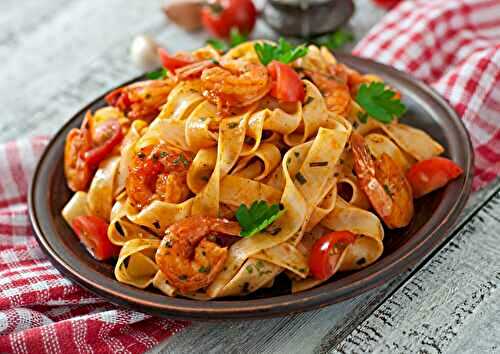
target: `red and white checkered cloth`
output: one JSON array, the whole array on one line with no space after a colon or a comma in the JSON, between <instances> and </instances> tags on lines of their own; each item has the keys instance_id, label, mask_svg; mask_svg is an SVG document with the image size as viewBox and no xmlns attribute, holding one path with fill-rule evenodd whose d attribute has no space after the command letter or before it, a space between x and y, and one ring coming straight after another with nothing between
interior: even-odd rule
<instances>
[{"instance_id":1,"label":"red and white checkered cloth","mask_svg":"<svg viewBox=\"0 0 500 354\"><path fill-rule=\"evenodd\" d=\"M50 263L39 248L30 228L27 212L26 198L29 180L36 162L46 143L46 139L37 138L0 145L0 352L29 353L68 353L77 352L92 353L123 352L138 353L143 352L186 326L188 322L165 320L118 308L87 292L63 277ZM403 2L385 17L356 48L354 53L386 63L411 73L430 84L450 102L464 120L471 134L476 152L476 171L475 186L480 188L500 173L500 0L417 0Z\"/></svg>"},{"instance_id":2,"label":"red and white checkered cloth","mask_svg":"<svg viewBox=\"0 0 500 354\"><path fill-rule=\"evenodd\" d=\"M463 120L470 133L475 150L475 170L474 189L481 188L500 174L500 0L416 0L402 2L383 18L357 46L353 53L390 65L407 72L424 81L446 98Z\"/></svg>"}]
</instances>

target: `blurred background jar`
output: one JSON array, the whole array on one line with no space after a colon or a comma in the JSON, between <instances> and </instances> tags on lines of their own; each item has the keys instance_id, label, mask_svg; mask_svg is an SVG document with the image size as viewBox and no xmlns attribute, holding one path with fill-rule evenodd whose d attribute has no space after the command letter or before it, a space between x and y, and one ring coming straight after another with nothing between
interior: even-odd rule
<instances>
[{"instance_id":1,"label":"blurred background jar","mask_svg":"<svg viewBox=\"0 0 500 354\"><path fill-rule=\"evenodd\" d=\"M265 5L262 13L264 21L277 32L286 36L301 37L306 38L325 34L333 31L348 21L354 12L354 5L352 0L268 0Z\"/></svg>"}]
</instances>

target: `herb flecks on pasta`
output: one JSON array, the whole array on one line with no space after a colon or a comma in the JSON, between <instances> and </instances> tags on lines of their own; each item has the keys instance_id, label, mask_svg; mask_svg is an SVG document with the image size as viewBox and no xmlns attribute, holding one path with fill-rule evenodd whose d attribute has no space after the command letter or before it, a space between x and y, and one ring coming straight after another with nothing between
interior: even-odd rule
<instances>
[{"instance_id":1,"label":"herb flecks on pasta","mask_svg":"<svg viewBox=\"0 0 500 354\"><path fill-rule=\"evenodd\" d=\"M327 281L337 272L358 270L376 262L383 252L384 227L398 229L411 223L414 199L443 186L463 172L452 161L438 156L445 150L425 132L398 122L406 109L401 102L401 94L384 83L375 74L362 74L342 64L324 47L294 46L282 39L277 44L268 41L240 42L245 39L233 32L228 48L216 42L195 51L173 54L160 50L163 68L147 75L148 79L115 90L105 97L109 106L87 113L82 125L68 133L65 150L65 172L68 185L75 193L61 213L92 255L99 260L116 259L114 274L118 281L140 288L156 287L166 295L206 300L228 296L242 296L271 285L278 274L287 274L292 281L292 292L302 291Z\"/></svg>"}]
</instances>

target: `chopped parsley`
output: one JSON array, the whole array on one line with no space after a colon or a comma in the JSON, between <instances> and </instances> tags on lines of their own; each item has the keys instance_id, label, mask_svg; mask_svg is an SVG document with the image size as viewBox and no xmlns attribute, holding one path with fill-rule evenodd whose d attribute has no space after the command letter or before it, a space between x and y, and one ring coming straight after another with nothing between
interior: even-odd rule
<instances>
[{"instance_id":1,"label":"chopped parsley","mask_svg":"<svg viewBox=\"0 0 500 354\"><path fill-rule=\"evenodd\" d=\"M182 163L185 167L189 167L190 161L187 159L186 158L183 153L180 153L178 157L172 162L176 165L179 165L177 164Z\"/></svg>"},{"instance_id":2,"label":"chopped parsley","mask_svg":"<svg viewBox=\"0 0 500 354\"><path fill-rule=\"evenodd\" d=\"M311 167L321 167L328 166L328 162L326 161L322 161L318 162L310 162L309 165Z\"/></svg>"},{"instance_id":3,"label":"chopped parsley","mask_svg":"<svg viewBox=\"0 0 500 354\"><path fill-rule=\"evenodd\" d=\"M253 273L253 269L252 265L247 265L246 268L245 268L248 273L251 274Z\"/></svg>"},{"instance_id":4,"label":"chopped parsley","mask_svg":"<svg viewBox=\"0 0 500 354\"><path fill-rule=\"evenodd\" d=\"M389 194L389 195L392 199L393 193L390 188L387 184L384 184L383 187L386 193Z\"/></svg>"},{"instance_id":5,"label":"chopped parsley","mask_svg":"<svg viewBox=\"0 0 500 354\"><path fill-rule=\"evenodd\" d=\"M200 273L208 273L210 271L210 267L206 267L202 265L202 267L201 265L198 271Z\"/></svg>"},{"instance_id":6,"label":"chopped parsley","mask_svg":"<svg viewBox=\"0 0 500 354\"><path fill-rule=\"evenodd\" d=\"M358 112L357 114L357 118L358 118L360 122L364 124L367 123L368 118L368 114L365 112Z\"/></svg>"},{"instance_id":7,"label":"chopped parsley","mask_svg":"<svg viewBox=\"0 0 500 354\"><path fill-rule=\"evenodd\" d=\"M391 123L394 117L401 117L406 111L406 106L401 102L399 98L396 98L396 92L386 88L385 84L380 82L373 82L368 85L366 84L362 84L359 89L355 99L358 104L373 118L383 123Z\"/></svg>"},{"instance_id":8,"label":"chopped parsley","mask_svg":"<svg viewBox=\"0 0 500 354\"><path fill-rule=\"evenodd\" d=\"M241 204L236 211L235 215L242 229L241 230L240 235L244 237L249 237L265 229L282 215L284 211L282 204L274 204L269 206L265 201L261 200L253 202L249 209L245 204Z\"/></svg>"},{"instance_id":9,"label":"chopped parsley","mask_svg":"<svg viewBox=\"0 0 500 354\"><path fill-rule=\"evenodd\" d=\"M307 181L306 178L301 174L303 173L297 172L295 176L295 178L299 183L303 185L308 182Z\"/></svg>"}]
</instances>

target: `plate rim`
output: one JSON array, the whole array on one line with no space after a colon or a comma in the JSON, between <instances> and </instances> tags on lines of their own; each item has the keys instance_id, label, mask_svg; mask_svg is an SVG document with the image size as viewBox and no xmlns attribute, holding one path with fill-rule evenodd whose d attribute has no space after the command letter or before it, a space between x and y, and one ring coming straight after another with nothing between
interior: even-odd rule
<instances>
[{"instance_id":1,"label":"plate rim","mask_svg":"<svg viewBox=\"0 0 500 354\"><path fill-rule=\"evenodd\" d=\"M89 108L103 99L110 90L88 103L67 121L50 140L39 159L29 186L28 199L29 218L37 241L51 262L60 272L91 292L113 303L138 311L169 318L203 320L251 319L281 316L310 310L326 306L352 298L393 279L416 263L418 259L428 256L431 251L442 243L438 242L447 238L450 234L471 193L473 176L474 154L470 136L463 122L449 105L434 89L417 79L392 67L367 59L358 57L345 53L334 53L342 61L353 61L362 66L367 63L371 66L382 69L390 76L403 81L426 94L448 114L467 143L464 148L467 164L464 168L464 176L459 195L438 224L430 232L426 233L407 251L402 253L412 242L403 245L395 251L371 265L335 282L328 283L300 293L282 295L259 299L203 301L180 298L169 298L168 296L155 294L166 300L162 303L132 296L117 292L79 274L77 269L66 263L50 245L47 237L41 228L38 218L35 196L41 168L51 148L65 130ZM140 80L144 74L118 85L118 87ZM344 284L350 277L355 280ZM343 284L335 289L337 283ZM333 297L331 290L336 290ZM96 275L102 275L96 271Z\"/></svg>"}]
</instances>

